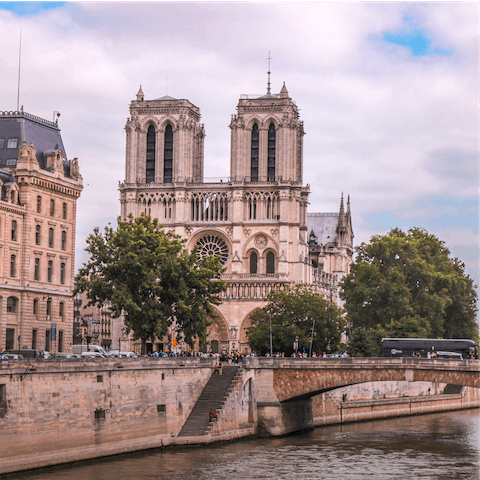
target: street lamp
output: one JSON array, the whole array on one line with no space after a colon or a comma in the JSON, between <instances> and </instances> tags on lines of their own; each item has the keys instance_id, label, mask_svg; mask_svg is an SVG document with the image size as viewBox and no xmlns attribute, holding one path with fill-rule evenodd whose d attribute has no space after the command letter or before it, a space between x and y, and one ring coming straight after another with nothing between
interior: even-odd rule
<instances>
[{"instance_id":1,"label":"street lamp","mask_svg":"<svg viewBox=\"0 0 480 480\"><path fill-rule=\"evenodd\" d=\"M310 340L309 353L309 357L313 356L312 355L312 350L313 338L315 333L314 332L315 322L315 318L313 318L312 328Z\"/></svg>"},{"instance_id":2,"label":"street lamp","mask_svg":"<svg viewBox=\"0 0 480 480\"><path fill-rule=\"evenodd\" d=\"M295 356L297 356L298 349L298 345L299 337L297 336L296 335L295 340L293 344L293 348L295 352Z\"/></svg>"},{"instance_id":3,"label":"street lamp","mask_svg":"<svg viewBox=\"0 0 480 480\"><path fill-rule=\"evenodd\" d=\"M273 357L272 337L272 329L271 316L271 312L269 316L270 328L270 356Z\"/></svg>"}]
</instances>

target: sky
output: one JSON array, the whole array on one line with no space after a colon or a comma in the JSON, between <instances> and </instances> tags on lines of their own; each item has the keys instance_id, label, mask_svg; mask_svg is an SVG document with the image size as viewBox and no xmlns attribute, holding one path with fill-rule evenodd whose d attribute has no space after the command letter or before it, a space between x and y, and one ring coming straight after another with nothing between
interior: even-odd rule
<instances>
[{"instance_id":1,"label":"sky","mask_svg":"<svg viewBox=\"0 0 480 480\"><path fill-rule=\"evenodd\" d=\"M466 272L478 283L478 3L454 2L431 3L223 2L132 2L0 2L0 110L16 110L20 30L22 39L20 101L26 112L51 120L55 110L61 113L59 124L69 159L78 157L85 188L78 202L76 268L87 260L85 240L96 226L114 225L120 212L118 185L125 176L125 126L131 103L141 85L147 100L167 95L187 99L200 108L205 129L205 179L229 176L231 115L235 113L240 94L266 94L269 51L271 58L272 93L279 93L284 81L305 125L304 150L304 180L311 188L309 212L338 212L341 194L350 195L355 246L394 228L422 227L445 242L452 254L466 263Z\"/></svg>"}]
</instances>

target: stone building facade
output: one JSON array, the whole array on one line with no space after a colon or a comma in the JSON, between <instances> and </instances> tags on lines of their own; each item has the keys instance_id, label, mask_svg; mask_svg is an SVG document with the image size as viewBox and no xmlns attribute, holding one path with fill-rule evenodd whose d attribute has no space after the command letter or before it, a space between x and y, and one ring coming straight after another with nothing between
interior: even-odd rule
<instances>
[{"instance_id":1,"label":"stone building facade","mask_svg":"<svg viewBox=\"0 0 480 480\"><path fill-rule=\"evenodd\" d=\"M50 351L68 351L72 342L75 234L76 222L76 204L83 187L77 159L68 160L57 123L48 121L22 111L0 112L0 249L1 253L0 272L0 350L12 348L35 348Z\"/></svg>"},{"instance_id":2,"label":"stone building facade","mask_svg":"<svg viewBox=\"0 0 480 480\"><path fill-rule=\"evenodd\" d=\"M186 239L189 250L199 245L201 255L219 255L225 270L223 277L227 284L227 290L222 296L222 304L217 307L217 317L209 329L208 338L213 351L224 349L248 352L247 332L251 323L249 314L265 305L268 293L291 283L309 283L320 293L335 301L338 275L347 274L352 258L352 227L349 201L345 212L342 198L339 214L307 214L309 186L303 184L303 146L304 126L297 107L284 86L277 94L255 95L242 95L230 123L231 135L230 177L224 181L204 183L204 131L199 108L186 99L177 99L167 96L154 100L146 100L141 87L130 107L130 116L126 125L126 161L125 180L120 185L121 218L146 214L158 219L165 229Z\"/></svg>"}]
</instances>

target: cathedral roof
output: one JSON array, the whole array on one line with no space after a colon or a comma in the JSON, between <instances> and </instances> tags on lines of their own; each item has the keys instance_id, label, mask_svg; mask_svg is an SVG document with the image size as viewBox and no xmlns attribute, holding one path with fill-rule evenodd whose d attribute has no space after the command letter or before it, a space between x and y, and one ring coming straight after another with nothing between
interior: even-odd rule
<instances>
[{"instance_id":1,"label":"cathedral roof","mask_svg":"<svg viewBox=\"0 0 480 480\"><path fill-rule=\"evenodd\" d=\"M307 213L307 225L308 231L307 235L309 235L312 230L317 238L317 243L325 245L332 242L335 242L337 235L336 230L339 218L339 213Z\"/></svg>"},{"instance_id":2,"label":"cathedral roof","mask_svg":"<svg viewBox=\"0 0 480 480\"><path fill-rule=\"evenodd\" d=\"M177 100L177 99L168 95L166 95L162 97L155 100Z\"/></svg>"},{"instance_id":3,"label":"cathedral roof","mask_svg":"<svg viewBox=\"0 0 480 480\"><path fill-rule=\"evenodd\" d=\"M39 163L41 169L47 169L47 154L52 151L57 150L62 150L64 161L64 167L67 168L67 156L57 123L49 121L22 111L8 111L6 112L0 112L0 168L7 167L14 167L19 156L19 151L20 147L24 141L28 144L33 143L36 153L36 157ZM9 148L9 143L14 148Z\"/></svg>"}]
</instances>

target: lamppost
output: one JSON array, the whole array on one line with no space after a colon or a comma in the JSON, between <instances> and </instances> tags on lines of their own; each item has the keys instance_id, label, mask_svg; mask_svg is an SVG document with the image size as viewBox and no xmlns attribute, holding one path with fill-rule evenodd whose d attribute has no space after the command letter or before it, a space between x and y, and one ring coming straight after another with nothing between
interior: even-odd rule
<instances>
[{"instance_id":1,"label":"lamppost","mask_svg":"<svg viewBox=\"0 0 480 480\"><path fill-rule=\"evenodd\" d=\"M272 331L271 312L269 316L270 330L270 356L273 357L272 337Z\"/></svg>"},{"instance_id":2,"label":"lamppost","mask_svg":"<svg viewBox=\"0 0 480 480\"><path fill-rule=\"evenodd\" d=\"M312 355L312 347L314 334L315 318L313 318L312 328L310 340L309 353L309 357L313 356Z\"/></svg>"}]
</instances>

